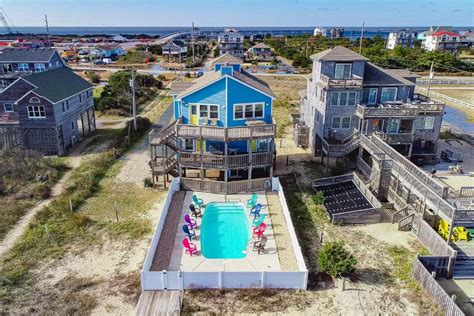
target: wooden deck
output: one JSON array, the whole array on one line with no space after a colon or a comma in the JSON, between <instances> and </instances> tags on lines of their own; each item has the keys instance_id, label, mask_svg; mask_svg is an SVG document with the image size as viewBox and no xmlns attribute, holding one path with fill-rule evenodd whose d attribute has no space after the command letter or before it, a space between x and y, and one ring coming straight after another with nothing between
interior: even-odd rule
<instances>
[{"instance_id":1,"label":"wooden deck","mask_svg":"<svg viewBox=\"0 0 474 316\"><path fill-rule=\"evenodd\" d=\"M140 316L163 315L180 315L181 311L181 307L182 295L180 291L142 291L138 302L135 311L135 315Z\"/></svg>"},{"instance_id":2,"label":"wooden deck","mask_svg":"<svg viewBox=\"0 0 474 316\"><path fill-rule=\"evenodd\" d=\"M177 229L186 192L184 191L177 191L173 196L161 235L154 256L151 268L151 271L157 271L168 270L168 268L172 253Z\"/></svg>"}]
</instances>

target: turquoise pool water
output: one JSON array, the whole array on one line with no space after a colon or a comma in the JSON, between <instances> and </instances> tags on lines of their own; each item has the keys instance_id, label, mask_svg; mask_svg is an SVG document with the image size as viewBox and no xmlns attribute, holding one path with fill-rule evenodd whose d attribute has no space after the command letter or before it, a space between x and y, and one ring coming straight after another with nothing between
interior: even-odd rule
<instances>
[{"instance_id":1,"label":"turquoise pool water","mask_svg":"<svg viewBox=\"0 0 474 316\"><path fill-rule=\"evenodd\" d=\"M244 206L238 203L210 203L205 209L202 222L201 233L201 243L202 253L205 258L214 259L237 259L245 257L247 245L250 237L249 224Z\"/></svg>"}]
</instances>

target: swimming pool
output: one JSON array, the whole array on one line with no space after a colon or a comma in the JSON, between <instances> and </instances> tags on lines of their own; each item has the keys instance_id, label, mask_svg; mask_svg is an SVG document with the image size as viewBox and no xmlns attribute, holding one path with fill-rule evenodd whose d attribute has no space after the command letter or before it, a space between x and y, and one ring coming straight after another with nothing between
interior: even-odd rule
<instances>
[{"instance_id":1,"label":"swimming pool","mask_svg":"<svg viewBox=\"0 0 474 316\"><path fill-rule=\"evenodd\" d=\"M212 259L239 259L245 257L247 245L250 237L249 224L244 206L238 203L210 203L205 209L202 222L201 233L201 243L202 253L205 258Z\"/></svg>"}]
</instances>

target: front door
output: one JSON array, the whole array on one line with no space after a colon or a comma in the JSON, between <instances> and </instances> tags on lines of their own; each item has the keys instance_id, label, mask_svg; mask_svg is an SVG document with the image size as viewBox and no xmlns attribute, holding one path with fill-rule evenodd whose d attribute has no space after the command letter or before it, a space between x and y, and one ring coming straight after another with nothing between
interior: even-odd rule
<instances>
[{"instance_id":1,"label":"front door","mask_svg":"<svg viewBox=\"0 0 474 316\"><path fill-rule=\"evenodd\" d=\"M190 125L198 125L199 121L198 111L198 107L196 104L192 104L191 106L190 104Z\"/></svg>"}]
</instances>

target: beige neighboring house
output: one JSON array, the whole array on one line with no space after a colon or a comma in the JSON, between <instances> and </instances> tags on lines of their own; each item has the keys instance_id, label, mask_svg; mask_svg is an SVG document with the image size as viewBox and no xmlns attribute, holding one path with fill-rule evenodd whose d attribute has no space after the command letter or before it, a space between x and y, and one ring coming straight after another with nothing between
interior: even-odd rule
<instances>
[{"instance_id":1,"label":"beige neighboring house","mask_svg":"<svg viewBox=\"0 0 474 316\"><path fill-rule=\"evenodd\" d=\"M245 54L245 57L249 59L266 60L271 59L272 55L272 52L270 47L263 43L258 43L247 50Z\"/></svg>"}]
</instances>

